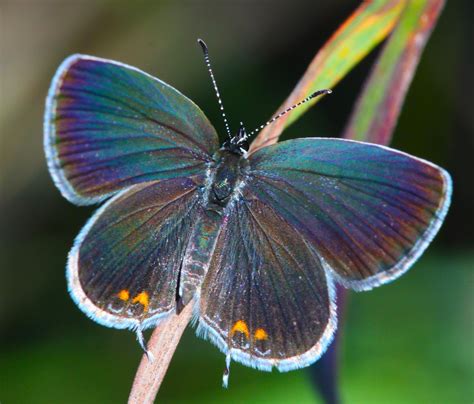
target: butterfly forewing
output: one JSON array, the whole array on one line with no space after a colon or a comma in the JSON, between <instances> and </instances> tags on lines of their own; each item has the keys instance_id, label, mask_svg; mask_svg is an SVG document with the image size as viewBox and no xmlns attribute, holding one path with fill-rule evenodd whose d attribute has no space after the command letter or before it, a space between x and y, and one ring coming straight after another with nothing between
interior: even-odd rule
<instances>
[{"instance_id":1,"label":"butterfly forewing","mask_svg":"<svg viewBox=\"0 0 474 404\"><path fill-rule=\"evenodd\" d=\"M336 274L337 279L347 286L357 289L369 289L389 281L402 274L423 251L439 229L448 207L451 189L450 177L445 171L427 162L388 148L364 143L334 139L308 139L292 140L261 149L249 157L251 168L249 184L259 199L271 206L307 240L322 259L325 266Z\"/></svg>"},{"instance_id":2,"label":"butterfly forewing","mask_svg":"<svg viewBox=\"0 0 474 404\"><path fill-rule=\"evenodd\" d=\"M218 148L218 139L214 129L202 112L194 103L169 85L135 68L116 62L83 55L73 55L64 61L56 73L49 91L45 116L45 149L50 171L57 185L65 197L77 204L95 203L119 190L136 183L162 179L201 174L214 151Z\"/></svg>"},{"instance_id":3,"label":"butterfly forewing","mask_svg":"<svg viewBox=\"0 0 474 404\"><path fill-rule=\"evenodd\" d=\"M178 276L187 244L195 221L202 213L202 200L199 186L203 178L180 178L136 185L120 193L105 204L90 220L80 234L73 249L70 254L68 266L68 278L71 294L82 310L95 320L105 325L121 328L144 328L155 324L159 318L175 309Z\"/></svg>"},{"instance_id":4,"label":"butterfly forewing","mask_svg":"<svg viewBox=\"0 0 474 404\"><path fill-rule=\"evenodd\" d=\"M261 202L248 189L244 188L243 197L228 209L206 277L201 290L200 303L200 317L198 333L207 337L226 353L230 353L232 359L253 367L269 371L274 365L281 370L288 370L305 366L315 361L323 352L330 341L335 327L335 305L332 295L332 282L323 269L322 264L301 235L276 213L272 207Z\"/></svg>"}]
</instances>

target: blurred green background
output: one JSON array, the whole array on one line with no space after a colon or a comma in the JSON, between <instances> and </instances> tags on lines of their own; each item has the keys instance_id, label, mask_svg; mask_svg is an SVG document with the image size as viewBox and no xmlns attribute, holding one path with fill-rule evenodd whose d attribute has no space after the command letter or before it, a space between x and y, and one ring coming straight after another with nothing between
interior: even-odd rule
<instances>
[{"instance_id":1,"label":"blurred green background","mask_svg":"<svg viewBox=\"0 0 474 404\"><path fill-rule=\"evenodd\" d=\"M216 75L233 129L241 119L249 129L265 121L288 95L319 47L360 2L356 1L304 0L280 1L151 1L121 2L82 0L0 0L0 221L0 403L125 403L141 353L132 333L104 328L87 319L75 306L67 294L64 274L65 260L73 239L95 208L76 208L60 196L48 175L42 149L42 118L45 96L54 71L65 56L78 52L118 60L138 67L171 84L198 103L222 134L223 130L217 106L196 38L201 37L208 42ZM428 44L406 101L392 145L447 168L454 178L453 206L439 235L411 272L392 284L367 293L350 293L342 342L340 386L345 403L472 403L474 399L474 264L473 175L474 130L473 79L473 3L468 0L450 0ZM190 328L181 342L158 396L160 402L320 402L307 370L267 374L233 363L228 391L220 388L224 357L207 342L197 339ZM285 132L285 137L338 136L347 120L354 101L376 55L378 48L320 103Z\"/></svg>"}]
</instances>

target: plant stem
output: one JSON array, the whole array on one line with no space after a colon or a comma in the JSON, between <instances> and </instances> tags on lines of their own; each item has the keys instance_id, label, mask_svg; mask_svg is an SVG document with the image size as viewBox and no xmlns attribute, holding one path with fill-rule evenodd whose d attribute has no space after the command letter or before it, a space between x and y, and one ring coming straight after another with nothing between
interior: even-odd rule
<instances>
[{"instance_id":1,"label":"plant stem","mask_svg":"<svg viewBox=\"0 0 474 404\"><path fill-rule=\"evenodd\" d=\"M194 304L190 302L185 307L179 315L175 314L164 320L156 327L148 343L148 349L155 359L151 360L144 354L138 368L130 394L128 404L146 404L153 403L157 393L160 387L174 353L183 333L191 318Z\"/></svg>"}]
</instances>

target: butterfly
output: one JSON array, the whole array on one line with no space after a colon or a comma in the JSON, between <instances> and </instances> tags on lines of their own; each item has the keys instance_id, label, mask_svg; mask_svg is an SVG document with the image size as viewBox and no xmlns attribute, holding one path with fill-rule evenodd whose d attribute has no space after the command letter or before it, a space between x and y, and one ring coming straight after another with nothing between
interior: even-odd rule
<instances>
[{"instance_id":1,"label":"butterfly","mask_svg":"<svg viewBox=\"0 0 474 404\"><path fill-rule=\"evenodd\" d=\"M135 330L143 347L142 332L188 304L193 304L198 335L210 339L226 356L227 368L231 359L257 369L286 371L310 365L320 357L330 343L336 328L335 282L361 292L395 280L412 266L439 230L450 204L451 180L448 173L436 165L388 147L336 138L302 138L285 141L249 152L248 133L242 124L234 136L223 113L228 139L220 146L217 132L201 110L191 100L166 83L134 67L106 59L76 54L67 58L56 71L47 96L44 124L44 147L51 176L63 196L75 205L103 204L81 230L69 254L67 266L68 289L74 301L87 316L104 326ZM200 42L222 112L223 107L204 42ZM330 91L323 90L302 101ZM293 107L266 123L271 123Z\"/></svg>"}]
</instances>

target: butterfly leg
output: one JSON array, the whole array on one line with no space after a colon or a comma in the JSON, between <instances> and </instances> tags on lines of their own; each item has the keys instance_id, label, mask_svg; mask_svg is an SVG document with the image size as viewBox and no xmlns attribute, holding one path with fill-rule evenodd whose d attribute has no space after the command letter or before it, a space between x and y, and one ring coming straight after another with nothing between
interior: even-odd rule
<instances>
[{"instance_id":1,"label":"butterfly leg","mask_svg":"<svg viewBox=\"0 0 474 404\"><path fill-rule=\"evenodd\" d=\"M143 334L143 330L141 326L138 326L136 330L136 334L137 340L145 355L146 355L150 362L154 362L154 356L151 351L148 350L145 342Z\"/></svg>"}]
</instances>

